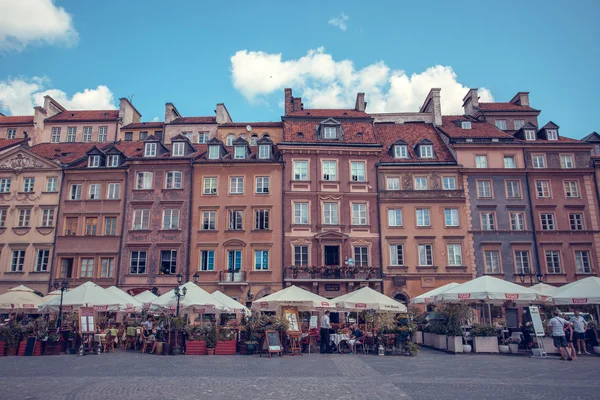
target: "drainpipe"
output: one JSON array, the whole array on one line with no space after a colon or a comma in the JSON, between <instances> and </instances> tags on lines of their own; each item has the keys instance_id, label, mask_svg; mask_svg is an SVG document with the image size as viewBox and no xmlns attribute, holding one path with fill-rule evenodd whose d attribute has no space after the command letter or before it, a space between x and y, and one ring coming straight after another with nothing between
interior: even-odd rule
<instances>
[{"instance_id":1,"label":"drainpipe","mask_svg":"<svg viewBox=\"0 0 600 400\"><path fill-rule=\"evenodd\" d=\"M285 211L286 207L285 190L285 160L280 163L282 167L281 172L281 177L282 183L281 190L282 194L281 221L281 253L282 279L281 277L282 284L282 288L285 288L285 275L286 271L285 262Z\"/></svg>"},{"instance_id":2,"label":"drainpipe","mask_svg":"<svg viewBox=\"0 0 600 400\"><path fill-rule=\"evenodd\" d=\"M194 194L194 174L193 159L190 158L190 175L191 173L190 182L191 183L190 190L188 212L188 241L187 239L188 245L187 258L186 279L187 283L190 279L190 268L191 246L192 219L193 212L192 208L194 203L193 204Z\"/></svg>"},{"instance_id":3,"label":"drainpipe","mask_svg":"<svg viewBox=\"0 0 600 400\"><path fill-rule=\"evenodd\" d=\"M536 276L542 276L542 274L538 249L538 244L536 232L533 203L532 204L531 195L529 179L529 173L525 171L525 178L527 187L528 197L528 201L530 209L530 222L532 229L534 245L534 249L533 249L536 260L536 268L537 272ZM524 163L527 159L525 149L522 149ZM514 273L516 276L516 269ZM525 168L528 166L525 164Z\"/></svg>"},{"instance_id":4,"label":"drainpipe","mask_svg":"<svg viewBox=\"0 0 600 400\"><path fill-rule=\"evenodd\" d=\"M381 226L382 224L380 210L380 201L379 178L379 162L376 165L376 181L377 203L377 211L378 231L379 239L380 261L380 275L382 279L380 289L381 293L384 294L384 287L385 283L383 271L383 244Z\"/></svg>"},{"instance_id":5,"label":"drainpipe","mask_svg":"<svg viewBox=\"0 0 600 400\"><path fill-rule=\"evenodd\" d=\"M120 269L121 265L121 254L123 242L123 238L125 234L125 213L127 201L129 171L127 166L124 172L125 176L124 189L124 194L122 210L121 215L121 232L119 240L119 248L118 253L116 273L117 275L116 286L119 287L121 283L120 281L121 279Z\"/></svg>"},{"instance_id":6,"label":"drainpipe","mask_svg":"<svg viewBox=\"0 0 600 400\"><path fill-rule=\"evenodd\" d=\"M58 224L60 215L61 205L61 198L62 198L61 194L63 190L64 186L65 176L64 170L64 166L61 165L61 185L60 190L58 193L58 204L56 216L57 216L55 226L53 242L53 256L51 260L49 281L48 282L48 294L52 289L52 281L54 274L54 269L56 254L56 242L58 231Z\"/></svg>"}]
</instances>

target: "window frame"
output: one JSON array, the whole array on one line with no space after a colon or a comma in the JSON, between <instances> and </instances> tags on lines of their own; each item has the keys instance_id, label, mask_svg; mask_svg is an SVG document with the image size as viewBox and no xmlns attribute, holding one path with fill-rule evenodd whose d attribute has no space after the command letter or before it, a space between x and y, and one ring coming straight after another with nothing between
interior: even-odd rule
<instances>
[{"instance_id":1,"label":"window frame","mask_svg":"<svg viewBox=\"0 0 600 400\"><path fill-rule=\"evenodd\" d=\"M245 177L243 176L230 176L229 179L229 195L243 195L245 191ZM240 188L240 181L241 183L241 191L239 190ZM235 191L231 190L235 188Z\"/></svg>"},{"instance_id":2,"label":"window frame","mask_svg":"<svg viewBox=\"0 0 600 400\"><path fill-rule=\"evenodd\" d=\"M415 208L415 214L416 218L415 219L416 227L419 228L430 228L431 226L431 212L430 208ZM421 218L419 215L421 212ZM418 223L422 221L422 224Z\"/></svg>"}]
</instances>

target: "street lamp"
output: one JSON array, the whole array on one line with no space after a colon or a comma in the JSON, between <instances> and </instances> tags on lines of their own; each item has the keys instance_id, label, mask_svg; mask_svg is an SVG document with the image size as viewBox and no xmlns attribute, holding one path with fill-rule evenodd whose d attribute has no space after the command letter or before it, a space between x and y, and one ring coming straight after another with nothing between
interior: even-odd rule
<instances>
[{"instance_id":1,"label":"street lamp","mask_svg":"<svg viewBox=\"0 0 600 400\"><path fill-rule=\"evenodd\" d=\"M53 285L55 289L56 290L60 290L61 294L60 293L60 298L59 313L57 323L57 327L60 329L62 325L62 317L63 297L64 293L69 287L69 283L67 279L63 279L63 280L59 285L59 282L55 281Z\"/></svg>"},{"instance_id":2,"label":"street lamp","mask_svg":"<svg viewBox=\"0 0 600 400\"><path fill-rule=\"evenodd\" d=\"M187 292L187 288L185 287L180 291L179 287L177 287L174 289L174 293L177 298L177 304L176 313L176 317L179 317L179 313L180 299L185 297L185 296Z\"/></svg>"},{"instance_id":3,"label":"street lamp","mask_svg":"<svg viewBox=\"0 0 600 400\"><path fill-rule=\"evenodd\" d=\"M199 275L198 271L196 271L193 276L193 282L196 284L198 284L199 280Z\"/></svg>"},{"instance_id":4,"label":"street lamp","mask_svg":"<svg viewBox=\"0 0 600 400\"><path fill-rule=\"evenodd\" d=\"M182 283L182 279L183 277L181 273L178 273L176 276L178 284L181 284Z\"/></svg>"}]
</instances>

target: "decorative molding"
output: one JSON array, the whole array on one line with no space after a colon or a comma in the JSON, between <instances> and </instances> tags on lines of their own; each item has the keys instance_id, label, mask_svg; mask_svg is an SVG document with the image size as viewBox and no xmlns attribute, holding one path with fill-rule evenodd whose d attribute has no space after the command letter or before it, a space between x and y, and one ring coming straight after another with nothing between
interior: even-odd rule
<instances>
[{"instance_id":1,"label":"decorative molding","mask_svg":"<svg viewBox=\"0 0 600 400\"><path fill-rule=\"evenodd\" d=\"M44 168L45 165L37 163L35 159L26 156L21 153L18 153L13 157L0 164L0 169L8 170L12 170L18 175L23 169L27 169Z\"/></svg>"},{"instance_id":2,"label":"decorative molding","mask_svg":"<svg viewBox=\"0 0 600 400\"><path fill-rule=\"evenodd\" d=\"M324 200L341 200L343 196L325 195L319 195L319 199Z\"/></svg>"}]
</instances>

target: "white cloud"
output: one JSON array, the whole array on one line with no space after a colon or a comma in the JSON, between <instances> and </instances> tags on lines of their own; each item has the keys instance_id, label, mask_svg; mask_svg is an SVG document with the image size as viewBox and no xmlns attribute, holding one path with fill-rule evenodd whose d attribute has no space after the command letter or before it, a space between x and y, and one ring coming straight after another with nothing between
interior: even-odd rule
<instances>
[{"instance_id":1,"label":"white cloud","mask_svg":"<svg viewBox=\"0 0 600 400\"><path fill-rule=\"evenodd\" d=\"M53 0L0 0L0 51L23 50L28 44L46 44L72 46L78 42L78 34L73 25L72 17L64 8L56 6Z\"/></svg>"},{"instance_id":2,"label":"white cloud","mask_svg":"<svg viewBox=\"0 0 600 400\"><path fill-rule=\"evenodd\" d=\"M83 91L74 93L70 98L64 91L52 88L48 88L50 81L47 77L35 77L28 79L21 78L15 79L8 79L4 81L0 81L0 111L4 113L7 112L12 115L29 115L33 114L33 106L43 105L45 95L49 95L66 108L71 110L110 109L116 109L114 98L113 94L107 86L101 85L94 89L84 89Z\"/></svg>"},{"instance_id":3,"label":"white cloud","mask_svg":"<svg viewBox=\"0 0 600 400\"><path fill-rule=\"evenodd\" d=\"M307 107L344 108L353 107L357 92L365 92L369 112L391 112L418 111L431 88L441 88L442 110L445 114L462 114L462 99L467 92L468 87L460 83L452 67L439 65L429 67L424 71L408 75L404 70L392 70L383 60L357 70L351 60L337 61L321 47L315 50L309 50L306 55L297 59L283 60L281 54L272 54L259 51L240 50L231 59L232 84L251 102L265 101L265 96L277 92L286 87L293 87L296 96L301 96ZM494 101L491 93L488 89L480 88L480 101Z\"/></svg>"},{"instance_id":4,"label":"white cloud","mask_svg":"<svg viewBox=\"0 0 600 400\"><path fill-rule=\"evenodd\" d=\"M158 116L155 116L152 120L152 122L159 122L160 120Z\"/></svg>"},{"instance_id":5,"label":"white cloud","mask_svg":"<svg viewBox=\"0 0 600 400\"><path fill-rule=\"evenodd\" d=\"M346 24L349 18L349 17L342 12L341 14L335 17L332 17L328 22L328 24L338 27L340 30L345 31L347 30L347 24Z\"/></svg>"}]
</instances>

